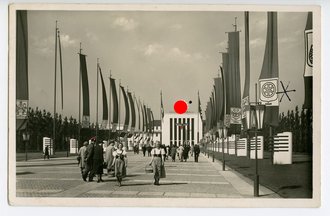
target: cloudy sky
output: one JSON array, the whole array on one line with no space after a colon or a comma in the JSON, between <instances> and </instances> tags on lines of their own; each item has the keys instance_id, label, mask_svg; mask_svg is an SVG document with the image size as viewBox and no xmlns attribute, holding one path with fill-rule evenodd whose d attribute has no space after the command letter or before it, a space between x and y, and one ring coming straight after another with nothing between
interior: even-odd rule
<instances>
[{"instance_id":1,"label":"cloudy sky","mask_svg":"<svg viewBox=\"0 0 330 216\"><path fill-rule=\"evenodd\" d=\"M53 108L54 50L55 20L58 20L61 35L64 78L64 109L60 111L60 102L57 109L64 115L78 117L78 87L79 67L78 54L80 41L82 45L83 53L87 55L87 62L90 90L91 121L95 120L96 100L96 61L98 57L104 77L108 77L111 68L112 76L121 83L152 108L156 119L159 119L160 101L160 90L162 90L165 112L173 112L173 102L179 99L194 102L189 106L189 111L197 111L197 93L199 89L203 111L212 91L213 79L216 75L221 59L220 51L225 51L227 46L227 32L234 29L232 25L237 16L238 30L241 30L240 37L240 66L242 91L244 83L244 12L118 12L28 11L29 62L29 78L30 106L44 108L52 112ZM279 60L279 69L280 79L286 84L290 81L290 88L295 88L296 92L291 94L291 103L285 97L280 106L280 111L286 111L293 108L297 105L302 106L304 94L304 84L303 80L304 66L304 30L308 13L297 12L293 13L281 12L278 16ZM267 12L251 12L250 17L251 96L254 101L254 87L261 70L265 46L267 22ZM105 86L108 92L108 79ZM100 120L102 113L100 105Z\"/></svg>"}]
</instances>

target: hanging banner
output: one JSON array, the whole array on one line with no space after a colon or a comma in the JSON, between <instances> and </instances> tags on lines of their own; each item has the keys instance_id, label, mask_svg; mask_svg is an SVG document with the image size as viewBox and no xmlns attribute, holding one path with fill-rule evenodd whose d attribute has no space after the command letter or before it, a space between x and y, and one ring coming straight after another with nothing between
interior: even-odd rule
<instances>
[{"instance_id":1,"label":"hanging banner","mask_svg":"<svg viewBox=\"0 0 330 216\"><path fill-rule=\"evenodd\" d=\"M244 98L243 98L241 102L241 109L242 113L241 111L242 117L242 119L245 119L246 117L246 106L249 105L249 96L248 96Z\"/></svg>"},{"instance_id":2,"label":"hanging banner","mask_svg":"<svg viewBox=\"0 0 330 216\"><path fill-rule=\"evenodd\" d=\"M231 108L230 120L230 124L241 124L241 108Z\"/></svg>"},{"instance_id":3,"label":"hanging banner","mask_svg":"<svg viewBox=\"0 0 330 216\"><path fill-rule=\"evenodd\" d=\"M25 119L27 118L28 110L28 100L21 100L17 99L16 102L16 119Z\"/></svg>"},{"instance_id":4,"label":"hanging banner","mask_svg":"<svg viewBox=\"0 0 330 216\"><path fill-rule=\"evenodd\" d=\"M83 115L82 117L82 121L81 123L82 125L81 124L82 128L89 128L90 120L90 116Z\"/></svg>"},{"instance_id":5,"label":"hanging banner","mask_svg":"<svg viewBox=\"0 0 330 216\"><path fill-rule=\"evenodd\" d=\"M230 114L226 114L225 117L225 127L229 128L230 126L231 115Z\"/></svg>"},{"instance_id":6,"label":"hanging banner","mask_svg":"<svg viewBox=\"0 0 330 216\"><path fill-rule=\"evenodd\" d=\"M259 79L259 91L260 93L259 98L259 102L261 102L261 104L268 106L279 106L278 95L277 93L278 89L278 78L271 78L267 79Z\"/></svg>"}]
</instances>

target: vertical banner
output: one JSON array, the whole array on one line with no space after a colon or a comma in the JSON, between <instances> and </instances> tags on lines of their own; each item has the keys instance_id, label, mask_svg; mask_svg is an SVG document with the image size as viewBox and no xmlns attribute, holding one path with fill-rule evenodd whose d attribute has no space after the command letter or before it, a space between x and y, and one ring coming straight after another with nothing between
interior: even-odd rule
<instances>
[{"instance_id":1,"label":"vertical banner","mask_svg":"<svg viewBox=\"0 0 330 216\"><path fill-rule=\"evenodd\" d=\"M312 17L312 12L309 12L307 18L306 26L304 34L305 46L305 66L304 75L305 95L304 103L303 107L306 109L312 109L313 103L312 96L313 98L313 38Z\"/></svg>"},{"instance_id":2,"label":"vertical banner","mask_svg":"<svg viewBox=\"0 0 330 216\"><path fill-rule=\"evenodd\" d=\"M127 96L123 86L120 86L120 88L121 88L124 99L125 109L125 113L124 128L123 130L126 131L128 130L129 122L130 120L129 105Z\"/></svg>"},{"instance_id":3,"label":"vertical banner","mask_svg":"<svg viewBox=\"0 0 330 216\"><path fill-rule=\"evenodd\" d=\"M136 125L136 121L135 108L133 98L131 92L127 92L130 104L131 112L132 119L131 124L131 131L133 132L135 129Z\"/></svg>"},{"instance_id":4,"label":"vertical banner","mask_svg":"<svg viewBox=\"0 0 330 216\"><path fill-rule=\"evenodd\" d=\"M110 77L111 93L112 93L113 109L112 127L112 131L116 131L117 129L118 122L119 118L118 105L118 99L116 87L115 83L115 79L111 78Z\"/></svg>"},{"instance_id":5,"label":"vertical banner","mask_svg":"<svg viewBox=\"0 0 330 216\"><path fill-rule=\"evenodd\" d=\"M102 128L106 128L108 117L108 104L107 99L106 90L103 78L102 72L100 67L99 66L99 71L101 80L102 90L103 111L102 120Z\"/></svg>"},{"instance_id":6,"label":"vertical banner","mask_svg":"<svg viewBox=\"0 0 330 216\"><path fill-rule=\"evenodd\" d=\"M29 98L28 77L28 33L27 26L28 28L27 15L27 11L19 10L16 13L16 19L17 23L16 30L16 85L16 129L22 129L23 126L28 114L28 107L29 103L28 102Z\"/></svg>"},{"instance_id":7,"label":"vertical banner","mask_svg":"<svg viewBox=\"0 0 330 216\"><path fill-rule=\"evenodd\" d=\"M80 64L82 84L83 106L82 126L82 128L88 128L89 126L90 120L90 116L89 97L89 91L88 76L87 71L86 56L82 54L79 54L80 60Z\"/></svg>"},{"instance_id":8,"label":"vertical banner","mask_svg":"<svg viewBox=\"0 0 330 216\"><path fill-rule=\"evenodd\" d=\"M266 104L266 108L265 113L264 122L272 126L277 126L279 122L279 108L277 99L277 84L279 75L278 64L278 45L277 22L277 12L267 12L267 33L266 44L263 62L261 73L259 79L259 87L260 91L259 98L259 102Z\"/></svg>"}]
</instances>

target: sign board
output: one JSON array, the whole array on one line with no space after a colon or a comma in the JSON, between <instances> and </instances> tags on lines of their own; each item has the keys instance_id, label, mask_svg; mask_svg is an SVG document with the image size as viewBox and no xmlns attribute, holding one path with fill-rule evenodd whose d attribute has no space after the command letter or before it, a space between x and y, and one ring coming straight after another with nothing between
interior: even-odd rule
<instances>
[{"instance_id":1,"label":"sign board","mask_svg":"<svg viewBox=\"0 0 330 216\"><path fill-rule=\"evenodd\" d=\"M276 164L292 164L292 132L282 132L284 133L280 133L275 136L274 137L274 148L273 163Z\"/></svg>"},{"instance_id":2,"label":"sign board","mask_svg":"<svg viewBox=\"0 0 330 216\"><path fill-rule=\"evenodd\" d=\"M259 82L259 93L260 91L259 98L259 102L264 105L269 106L279 106L278 93L277 95L278 89L278 78L271 78L267 79L260 79Z\"/></svg>"},{"instance_id":3,"label":"sign board","mask_svg":"<svg viewBox=\"0 0 330 216\"><path fill-rule=\"evenodd\" d=\"M264 137L262 136L258 136L257 139L257 155L258 159L263 159L264 145ZM250 159L255 159L255 152L256 146L255 137L253 137L250 142Z\"/></svg>"},{"instance_id":4,"label":"sign board","mask_svg":"<svg viewBox=\"0 0 330 216\"><path fill-rule=\"evenodd\" d=\"M237 156L247 156L247 138L242 138L238 140L237 141Z\"/></svg>"},{"instance_id":5,"label":"sign board","mask_svg":"<svg viewBox=\"0 0 330 216\"><path fill-rule=\"evenodd\" d=\"M28 100L21 100L17 99L16 102L16 119L26 119L28 114Z\"/></svg>"}]
</instances>

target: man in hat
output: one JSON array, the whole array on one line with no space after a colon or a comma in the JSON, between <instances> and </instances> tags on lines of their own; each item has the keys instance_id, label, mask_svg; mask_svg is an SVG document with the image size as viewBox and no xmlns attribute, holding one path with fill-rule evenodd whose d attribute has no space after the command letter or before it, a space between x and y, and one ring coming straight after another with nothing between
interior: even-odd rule
<instances>
[{"instance_id":1,"label":"man in hat","mask_svg":"<svg viewBox=\"0 0 330 216\"><path fill-rule=\"evenodd\" d=\"M86 149L84 157L85 163L85 169L82 177L84 181L86 181L88 175L89 179L89 182L93 181L93 175L94 177L93 168L93 164L94 150L94 146L96 139L97 138L93 137L90 140L90 142Z\"/></svg>"}]
</instances>

